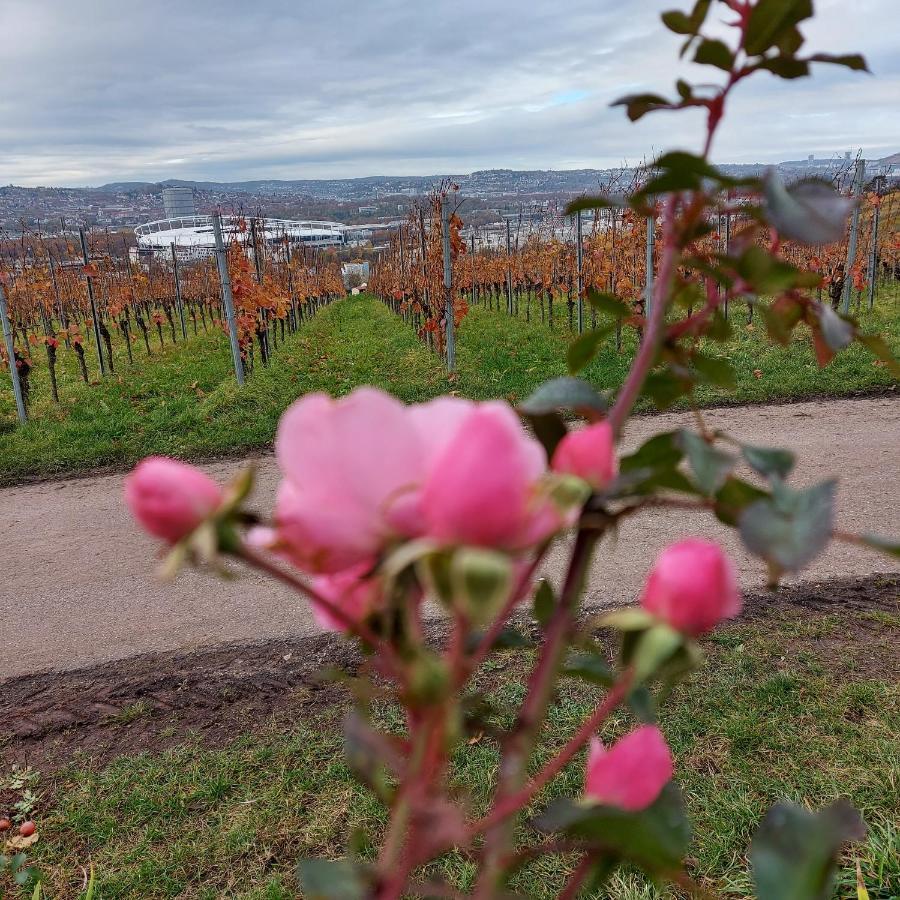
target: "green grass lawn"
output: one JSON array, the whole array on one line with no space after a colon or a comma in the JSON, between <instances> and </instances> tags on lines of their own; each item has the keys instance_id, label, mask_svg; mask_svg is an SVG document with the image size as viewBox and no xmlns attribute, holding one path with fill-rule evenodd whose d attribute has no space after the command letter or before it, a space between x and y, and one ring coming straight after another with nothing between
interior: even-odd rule
<instances>
[{"instance_id":1,"label":"green grass lawn","mask_svg":"<svg viewBox=\"0 0 900 900\"><path fill-rule=\"evenodd\" d=\"M141 345L135 347L135 365L129 365L120 345L116 351L116 374L88 387L79 379L75 354L60 347L60 405L51 403L43 349L34 349L32 420L25 427L17 427L11 389L0 385L0 485L31 476L83 472L99 466L129 464L151 452L188 457L209 456L256 447L271 442L279 415L292 400L311 389L341 394L365 382L381 386L407 401L424 399L451 390L476 398L504 397L515 403L545 379L565 373L565 350L572 336L567 327L565 303L556 303L554 330L542 325L536 315L530 322L480 307L473 308L458 332L458 378L448 382L440 361L419 342L412 330L375 299L358 296L329 305L278 349L268 370L258 365L243 391L234 384L227 339L218 330L160 350L148 361ZM790 349L768 344L761 327L746 328L746 310L738 306L733 315L734 336L727 345L711 345L710 352L730 357L738 377L734 393L700 387L696 397L701 404L725 401L748 402L875 389L893 384L891 374L866 351L855 345L837 357L825 370L818 369L802 328ZM626 332L622 353L616 351L611 338L584 374L601 389L620 385L634 348L634 335ZM884 334L895 352L900 352L900 289L883 290L875 312L862 314L866 329ZM86 348L89 366L96 366L91 347Z\"/></svg>"},{"instance_id":2,"label":"green grass lawn","mask_svg":"<svg viewBox=\"0 0 900 900\"><path fill-rule=\"evenodd\" d=\"M900 616L889 612L831 611L772 607L766 618L724 628L705 642L709 660L689 684L678 689L660 719L677 759L676 778L684 790L695 831L688 868L706 886L728 897L746 897L751 889L745 854L754 825L772 802L785 798L817 807L845 795L860 809L869 827L868 839L845 857L840 897L854 892L857 861L873 899L900 896L900 678L893 650L900 635ZM94 864L102 897L282 898L295 897L294 862L304 855L341 856L351 830L362 825L376 837L384 822L380 809L354 781L342 760L338 707L324 707L294 728L269 728L243 735L221 750L202 749L196 741L169 752L121 758L99 770L79 760L38 786L47 798L38 814L42 840L33 848L34 861L44 870L49 898L78 896L82 865ZM508 724L523 693L525 659L518 650L494 657L479 679L498 709L500 724ZM487 737L463 747L455 759L454 777L481 807L496 771L496 746ZM583 685L567 682L553 710L540 754L559 744L594 707L597 695ZM522 895L539 898L554 896L573 861L550 856L524 870L513 885ZM635 900L659 895L633 872L621 871L598 897ZM552 793L580 793L583 760L561 774L534 806L536 813ZM460 889L471 885L472 864L453 854L438 864ZM603 732L608 738L629 724L622 714ZM385 709L384 722L393 726L400 718ZM114 727L130 727L123 716Z\"/></svg>"}]
</instances>

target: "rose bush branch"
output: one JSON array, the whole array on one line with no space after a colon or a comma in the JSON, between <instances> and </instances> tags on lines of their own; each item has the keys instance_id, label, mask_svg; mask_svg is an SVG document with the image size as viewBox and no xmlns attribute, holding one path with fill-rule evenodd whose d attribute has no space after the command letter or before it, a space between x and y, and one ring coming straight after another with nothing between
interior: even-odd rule
<instances>
[{"instance_id":1,"label":"rose bush branch","mask_svg":"<svg viewBox=\"0 0 900 900\"><path fill-rule=\"evenodd\" d=\"M170 546L168 572L190 562L219 570L221 557L234 557L305 595L318 624L358 643L370 660L345 725L347 764L388 808L388 825L371 853L301 861L298 876L306 895L337 900L394 900L406 895L461 896L456 887L419 873L456 849L476 865L474 895L500 897L521 864L545 853L576 852L579 860L559 896L571 898L627 861L692 893L702 893L682 870L691 837L669 747L655 722L657 707L703 660L696 641L742 608L734 567L718 543L690 535L669 544L650 567L637 603L584 624L580 608L595 552L606 534L650 507L706 512L763 562L771 581L807 566L834 539L899 554L896 542L871 535L849 535L834 527L834 481L795 488L792 452L738 442L708 428L693 399L697 385L733 382L730 362L708 348L728 335L722 304L745 299L757 308L771 338L788 346L798 325L808 326L820 365L855 339L900 372L883 343L808 294L819 278L782 258L783 239L819 245L842 237L852 203L821 182L782 185L775 173L763 179L733 179L711 164L709 154L732 90L750 75L802 78L814 62L865 69L859 56L800 55L809 0L727 0L735 41L706 31L712 0L696 0L691 10L664 12L663 24L685 40L681 53L724 74L722 85L676 83L677 100L644 93L620 100L632 121L663 110L705 109L706 127L699 155L677 149L655 159L629 197L579 198L569 212L607 208L646 218L662 208L658 268L646 318L613 294L587 298L614 323L578 337L567 354L571 375L542 384L516 411L503 402L477 403L450 396L408 407L379 390L363 388L337 400L320 393L299 398L282 416L274 449L282 477L273 512L264 522L245 508L250 476L222 488L197 469L169 460L145 460L128 479L125 496L139 523ZM858 815L839 804L818 814L782 803L762 822L749 853L758 894L770 898L772 885L795 884L793 897L816 898L831 876L842 845L862 834ZM500 731L476 676L492 654L529 641L516 627L517 613L531 597L540 638L512 726ZM595 708L535 772L532 766L562 677L603 686ZM613 403L578 375L616 324L638 330L641 344ZM636 404L647 401L663 409L680 399L695 410L695 427L660 432L628 454L617 443ZM485 804L453 780L452 756L483 737L497 738L498 775ZM530 824L547 838L521 833L522 817L555 788L586 747L583 787L577 796L551 799ZM552 546L570 539L568 561L560 585L536 581ZM406 717L400 735L380 725L372 699L393 698ZM740 217L726 253L711 234L721 211ZM635 721L625 734L608 734L610 713L622 709ZM618 651L614 662L592 636L595 624L611 634ZM425 621L425 603L434 604L446 641L436 640ZM753 471L752 481L739 476L739 464Z\"/></svg>"}]
</instances>

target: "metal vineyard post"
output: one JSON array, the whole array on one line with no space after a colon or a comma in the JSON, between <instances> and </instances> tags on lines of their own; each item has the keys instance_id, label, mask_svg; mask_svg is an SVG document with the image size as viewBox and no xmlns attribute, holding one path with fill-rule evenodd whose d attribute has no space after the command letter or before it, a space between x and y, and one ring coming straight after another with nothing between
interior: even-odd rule
<instances>
[{"instance_id":1,"label":"metal vineyard post","mask_svg":"<svg viewBox=\"0 0 900 900\"><path fill-rule=\"evenodd\" d=\"M24 425L27 421L27 417L15 357L14 343L8 313L5 293L2 283L0 283L0 320L2 320L2 329L7 351L12 384L15 398L19 422Z\"/></svg>"},{"instance_id":2,"label":"metal vineyard post","mask_svg":"<svg viewBox=\"0 0 900 900\"><path fill-rule=\"evenodd\" d=\"M849 314L851 292L853 284L852 270L855 263L858 247L860 211L860 204L857 202L852 214L850 233L843 289L842 306L842 311L845 315ZM852 192L858 202L862 195L865 178L866 162L861 158L857 160Z\"/></svg>"},{"instance_id":3,"label":"metal vineyard post","mask_svg":"<svg viewBox=\"0 0 900 900\"><path fill-rule=\"evenodd\" d=\"M222 235L221 214L217 212L212 214L216 253L216 257L222 292L222 299L225 310L237 384L243 387L245 380L236 325L234 304L228 267L227 254Z\"/></svg>"}]
</instances>

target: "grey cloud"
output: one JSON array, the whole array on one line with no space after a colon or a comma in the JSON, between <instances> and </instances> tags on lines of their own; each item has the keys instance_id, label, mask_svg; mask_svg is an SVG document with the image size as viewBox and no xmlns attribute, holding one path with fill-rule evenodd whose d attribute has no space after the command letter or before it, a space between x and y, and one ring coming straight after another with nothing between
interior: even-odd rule
<instances>
[{"instance_id":1,"label":"grey cloud","mask_svg":"<svg viewBox=\"0 0 900 900\"><path fill-rule=\"evenodd\" d=\"M676 74L698 74L676 63L678 40L661 29L657 14L673 0L570 0L564 5L557 0L343 0L342 4L301 0L161 0L125 5L117 0L0 0L0 69L5 75L0 103L0 181L33 184L97 183L113 179L303 177L471 171L476 168L602 166L638 159L666 146L696 146L698 117L659 115L633 126L607 104L622 92L647 89L669 91ZM806 152L826 153L859 146L877 156L900 149L900 123L889 112L900 99L900 64L889 24L894 0L858 0L859 10L849 17L839 0L819 0L821 15L808 29L811 44L820 50L866 52L877 79L822 67L815 80L785 83L763 76L739 93L716 150L721 159L770 160Z\"/></svg>"}]
</instances>

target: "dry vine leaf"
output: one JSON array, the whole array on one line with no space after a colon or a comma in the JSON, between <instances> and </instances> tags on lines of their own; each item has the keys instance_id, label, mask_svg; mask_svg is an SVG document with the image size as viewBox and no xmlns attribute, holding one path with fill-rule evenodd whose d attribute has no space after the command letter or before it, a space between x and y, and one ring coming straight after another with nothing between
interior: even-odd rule
<instances>
[{"instance_id":1,"label":"dry vine leaf","mask_svg":"<svg viewBox=\"0 0 900 900\"><path fill-rule=\"evenodd\" d=\"M36 831L27 837L17 835L8 839L6 843L7 848L15 850L24 850L36 843L39 837L39 833Z\"/></svg>"}]
</instances>

